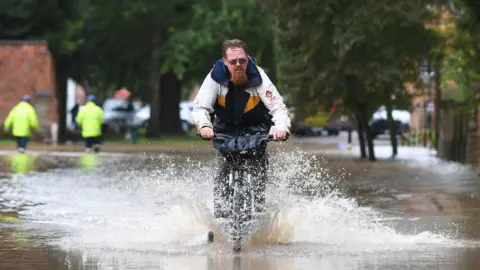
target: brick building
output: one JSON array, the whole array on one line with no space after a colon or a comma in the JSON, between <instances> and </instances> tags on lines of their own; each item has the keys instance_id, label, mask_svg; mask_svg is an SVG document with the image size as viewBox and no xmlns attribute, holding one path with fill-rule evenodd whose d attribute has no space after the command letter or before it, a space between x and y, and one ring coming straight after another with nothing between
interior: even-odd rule
<instances>
[{"instance_id":1,"label":"brick building","mask_svg":"<svg viewBox=\"0 0 480 270\"><path fill-rule=\"evenodd\" d=\"M42 41L16 41L0 40L0 123L2 124L10 111L21 99L26 94L30 95L34 106L36 110L39 122L43 129L47 129L53 123L57 122L57 102L55 94L55 76L52 57L48 49L47 43Z\"/></svg>"}]
</instances>

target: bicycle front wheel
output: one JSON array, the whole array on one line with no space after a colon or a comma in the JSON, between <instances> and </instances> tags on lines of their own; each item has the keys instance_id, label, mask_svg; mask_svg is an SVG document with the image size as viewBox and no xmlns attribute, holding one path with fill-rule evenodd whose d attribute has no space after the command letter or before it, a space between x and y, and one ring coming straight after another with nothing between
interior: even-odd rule
<instances>
[{"instance_id":1,"label":"bicycle front wheel","mask_svg":"<svg viewBox=\"0 0 480 270\"><path fill-rule=\"evenodd\" d=\"M241 245L243 226L243 217L244 211L243 207L245 203L243 191L241 181L236 180L233 186L233 196L232 209L233 215L232 220L233 224L233 233L232 231L234 250L237 252L241 250Z\"/></svg>"}]
</instances>

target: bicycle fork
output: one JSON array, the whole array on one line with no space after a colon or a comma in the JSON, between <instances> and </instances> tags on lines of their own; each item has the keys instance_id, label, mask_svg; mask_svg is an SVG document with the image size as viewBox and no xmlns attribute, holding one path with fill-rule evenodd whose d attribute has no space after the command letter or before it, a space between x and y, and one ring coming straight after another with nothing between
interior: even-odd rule
<instances>
[{"instance_id":1,"label":"bicycle fork","mask_svg":"<svg viewBox=\"0 0 480 270\"><path fill-rule=\"evenodd\" d=\"M241 172L237 171L230 171L228 185L230 190L229 193L232 199L235 195L235 189L240 188L239 192L243 195L244 201L247 204L243 206L247 211L249 211L252 216L255 212L255 195L256 195L251 173L247 170L245 180L240 177ZM235 185L235 181L244 181L236 187ZM245 208L250 205L249 209Z\"/></svg>"}]
</instances>

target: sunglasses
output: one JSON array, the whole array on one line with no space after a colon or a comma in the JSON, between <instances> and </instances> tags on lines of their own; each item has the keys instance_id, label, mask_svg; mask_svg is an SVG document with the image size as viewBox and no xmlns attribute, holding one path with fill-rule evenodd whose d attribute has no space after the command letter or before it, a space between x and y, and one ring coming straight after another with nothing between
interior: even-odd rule
<instances>
[{"instance_id":1,"label":"sunglasses","mask_svg":"<svg viewBox=\"0 0 480 270\"><path fill-rule=\"evenodd\" d=\"M245 58L237 58L239 59L227 60L229 64L234 65L240 64L241 65L245 64L247 61L247 59Z\"/></svg>"}]
</instances>

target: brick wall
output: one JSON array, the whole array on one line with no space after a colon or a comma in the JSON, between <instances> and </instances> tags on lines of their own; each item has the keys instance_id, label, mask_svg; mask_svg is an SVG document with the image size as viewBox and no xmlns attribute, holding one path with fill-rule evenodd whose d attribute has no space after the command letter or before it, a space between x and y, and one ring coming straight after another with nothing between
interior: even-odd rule
<instances>
[{"instance_id":1,"label":"brick wall","mask_svg":"<svg viewBox=\"0 0 480 270\"><path fill-rule=\"evenodd\" d=\"M53 60L49 51L47 43L40 41L0 41L0 123L3 123L10 110L20 101L23 95L27 94L31 96L33 105L35 106L40 124L45 127L57 121L57 101L55 95L55 80L53 66Z\"/></svg>"}]
</instances>

